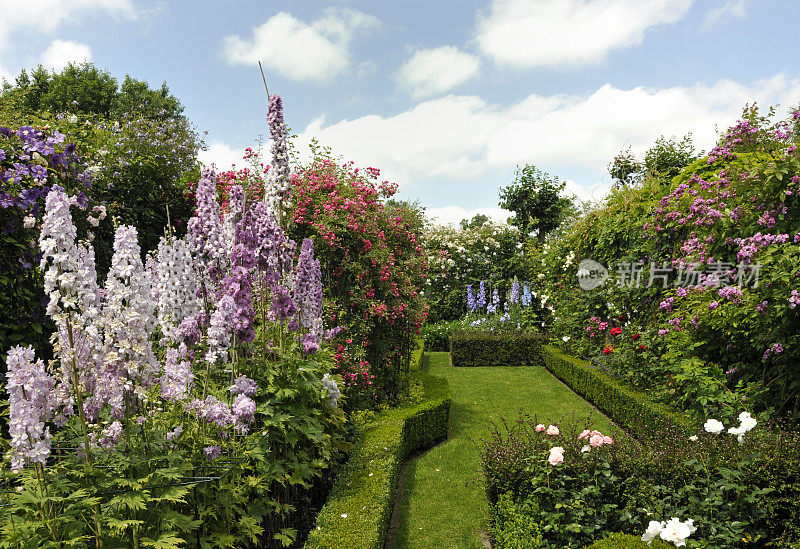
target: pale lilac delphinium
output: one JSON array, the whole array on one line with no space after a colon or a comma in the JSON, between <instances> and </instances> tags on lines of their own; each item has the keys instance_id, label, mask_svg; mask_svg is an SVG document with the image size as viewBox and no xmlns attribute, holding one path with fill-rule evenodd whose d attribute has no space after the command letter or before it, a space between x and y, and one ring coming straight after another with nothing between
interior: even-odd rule
<instances>
[{"instance_id":1,"label":"pale lilac delphinium","mask_svg":"<svg viewBox=\"0 0 800 549\"><path fill-rule=\"evenodd\" d=\"M275 93L269 96L268 115L268 123L272 145L271 149L272 155L272 163L268 174L273 186L270 190L266 188L265 199L270 195L284 197L289 191L291 186L287 134L281 97Z\"/></svg>"},{"instance_id":2,"label":"pale lilac delphinium","mask_svg":"<svg viewBox=\"0 0 800 549\"><path fill-rule=\"evenodd\" d=\"M221 454L221 447L217 445L212 445L204 448L204 453L206 457L210 462L218 458Z\"/></svg>"},{"instance_id":3,"label":"pale lilac delphinium","mask_svg":"<svg viewBox=\"0 0 800 549\"><path fill-rule=\"evenodd\" d=\"M235 398L231 410L237 432L244 434L248 433L248 425L253 422L256 409L256 405L255 401L245 394L238 394Z\"/></svg>"},{"instance_id":4,"label":"pale lilac delphinium","mask_svg":"<svg viewBox=\"0 0 800 549\"><path fill-rule=\"evenodd\" d=\"M162 395L169 400L181 400L189 396L194 379L194 375L192 371L190 362L184 358L186 350L186 346L182 345L180 350L172 348L168 348L166 352L166 358L164 372L160 380ZM181 351L183 351L183 357Z\"/></svg>"},{"instance_id":5,"label":"pale lilac delphinium","mask_svg":"<svg viewBox=\"0 0 800 549\"><path fill-rule=\"evenodd\" d=\"M201 419L205 421L216 425L220 428L228 427L234 423L234 417L229 406L212 395L208 395L204 400L194 399L185 404L185 409L190 412L194 413Z\"/></svg>"},{"instance_id":6,"label":"pale lilac delphinium","mask_svg":"<svg viewBox=\"0 0 800 549\"><path fill-rule=\"evenodd\" d=\"M113 256L105 287L107 297L103 312L103 317L107 351L106 362L124 374L127 380L146 389L155 384L161 367L154 354L150 337L156 326L155 305L150 292L150 279L145 273L135 227L122 225L118 228L115 235Z\"/></svg>"},{"instance_id":7,"label":"pale lilac delphinium","mask_svg":"<svg viewBox=\"0 0 800 549\"><path fill-rule=\"evenodd\" d=\"M297 306L288 289L280 285L276 285L273 289L272 296L272 302L268 314L268 318L272 321L285 322L293 317L297 311Z\"/></svg>"},{"instance_id":8,"label":"pale lilac delphinium","mask_svg":"<svg viewBox=\"0 0 800 549\"><path fill-rule=\"evenodd\" d=\"M296 247L296 243L288 238L267 206L262 202L258 202L252 210L255 225L257 229L254 252L259 270L266 279L267 283L271 285L277 283L282 277L290 272L293 266L293 258Z\"/></svg>"},{"instance_id":9,"label":"pale lilac delphinium","mask_svg":"<svg viewBox=\"0 0 800 549\"><path fill-rule=\"evenodd\" d=\"M46 210L39 239L39 245L42 252L40 267L44 274L44 290L48 300L46 311L56 326L55 351L61 362L63 383L71 390L76 379L80 385L91 385L93 373L93 359L99 355L99 334L96 324L98 320L96 281L89 278L94 275L93 255L75 243L77 232L70 213L70 199L61 187L55 185L46 196Z\"/></svg>"},{"instance_id":10,"label":"pale lilac delphinium","mask_svg":"<svg viewBox=\"0 0 800 549\"><path fill-rule=\"evenodd\" d=\"M180 341L179 327L184 320L194 316L200 311L201 303L198 297L199 289L195 273L194 263L189 246L184 239L162 237L154 259L147 264L157 302L157 317L163 335L176 344Z\"/></svg>"},{"instance_id":11,"label":"pale lilac delphinium","mask_svg":"<svg viewBox=\"0 0 800 549\"><path fill-rule=\"evenodd\" d=\"M243 394L252 398L257 394L258 388L257 383L253 380L244 375L240 375L234 380L234 385L229 388L229 392L233 395Z\"/></svg>"},{"instance_id":12,"label":"pale lilac delphinium","mask_svg":"<svg viewBox=\"0 0 800 549\"><path fill-rule=\"evenodd\" d=\"M237 228L241 221L244 213L246 200L243 188L239 185L234 185L230 188L229 195L228 211L224 215L222 224L224 240L226 247L226 255L230 256L233 250L233 247L236 241L236 236Z\"/></svg>"},{"instance_id":13,"label":"pale lilac delphinium","mask_svg":"<svg viewBox=\"0 0 800 549\"><path fill-rule=\"evenodd\" d=\"M101 432L100 437L96 444L103 448L110 448L116 445L120 442L123 431L122 425L119 421L115 421Z\"/></svg>"},{"instance_id":14,"label":"pale lilac delphinium","mask_svg":"<svg viewBox=\"0 0 800 549\"><path fill-rule=\"evenodd\" d=\"M225 363L228 359L228 351L232 345L233 321L237 314L237 307L233 297L229 295L223 295L221 299L217 302L217 307L211 316L207 333L207 339L209 347L204 359L210 364Z\"/></svg>"},{"instance_id":15,"label":"pale lilac delphinium","mask_svg":"<svg viewBox=\"0 0 800 549\"><path fill-rule=\"evenodd\" d=\"M9 431L11 438L11 469L18 473L26 463L37 463L43 465L50 452L51 440L49 428L44 424L51 419L54 411L60 404L56 398L56 381L46 370L43 362L35 359L34 350L30 347L15 346L9 352L7 358L7 384L6 389L9 395Z\"/></svg>"},{"instance_id":16,"label":"pale lilac delphinium","mask_svg":"<svg viewBox=\"0 0 800 549\"><path fill-rule=\"evenodd\" d=\"M297 265L294 296L297 303L299 326L310 330L302 339L304 353L313 354L318 350L323 338L322 303L322 292L321 269L319 260L314 259L312 239L304 239Z\"/></svg>"},{"instance_id":17,"label":"pale lilac delphinium","mask_svg":"<svg viewBox=\"0 0 800 549\"><path fill-rule=\"evenodd\" d=\"M322 382L323 386L327 391L326 403L331 407L336 407L341 394L340 390L337 383L330 375L326 373L322 378Z\"/></svg>"},{"instance_id":18,"label":"pale lilac delphinium","mask_svg":"<svg viewBox=\"0 0 800 549\"><path fill-rule=\"evenodd\" d=\"M197 185L196 195L196 215L189 219L187 223L187 240L192 252L204 268L203 275L208 275L211 281L218 281L227 267L228 252L222 224L222 219L219 204L217 199L216 176L213 170L206 169Z\"/></svg>"}]
</instances>

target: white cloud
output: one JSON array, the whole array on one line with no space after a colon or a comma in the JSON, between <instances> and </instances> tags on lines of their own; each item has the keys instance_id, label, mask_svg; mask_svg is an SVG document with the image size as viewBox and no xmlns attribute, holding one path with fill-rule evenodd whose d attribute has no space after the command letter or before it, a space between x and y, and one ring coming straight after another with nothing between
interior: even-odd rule
<instances>
[{"instance_id":1,"label":"white cloud","mask_svg":"<svg viewBox=\"0 0 800 549\"><path fill-rule=\"evenodd\" d=\"M198 152L198 158L206 167L212 167L212 163L218 172L228 170L234 165L238 168L244 168L247 164L243 157L245 147L237 148L232 147L222 142L213 140L210 144L207 150Z\"/></svg>"},{"instance_id":2,"label":"white cloud","mask_svg":"<svg viewBox=\"0 0 800 549\"><path fill-rule=\"evenodd\" d=\"M459 206L449 206L427 209L426 216L437 224L450 225L457 225L463 219L472 219L475 215L480 214L485 215L495 222L506 222L509 217L513 216L513 213L498 207L484 208L479 208L468 210Z\"/></svg>"},{"instance_id":3,"label":"white cloud","mask_svg":"<svg viewBox=\"0 0 800 549\"><path fill-rule=\"evenodd\" d=\"M675 23L686 14L693 0L493 0L487 14L479 16L477 27L477 43L481 51L498 63L520 68L543 66L555 67L587 65L600 62L613 50L641 44L647 30L658 25Z\"/></svg>"},{"instance_id":4,"label":"white cloud","mask_svg":"<svg viewBox=\"0 0 800 549\"><path fill-rule=\"evenodd\" d=\"M796 104L800 91L800 79L781 74L749 84L720 80L712 84L701 83L684 87L619 89L607 84L588 95L531 96L507 107L489 104L477 97L451 95L422 102L407 111L388 117L373 115L327 124L324 116L312 121L299 136L298 150L304 151L312 136L338 154L361 165L379 167L387 177L406 187L440 180L454 182L481 182L512 170L516 164L530 163L564 178L573 177L569 168L591 175L591 183L607 178L606 165L624 145L630 145L634 153L642 154L659 135L680 136L691 131L698 148L711 149L717 137L716 128L724 128L737 120L744 105L756 101L763 106L779 103L786 107Z\"/></svg>"},{"instance_id":5,"label":"white cloud","mask_svg":"<svg viewBox=\"0 0 800 549\"><path fill-rule=\"evenodd\" d=\"M0 46L8 39L11 33L19 29L25 28L47 33L55 32L60 25L66 21L94 13L103 12L114 17L132 19L137 18L137 12L131 0L0 0L0 13L4 14L0 20Z\"/></svg>"},{"instance_id":6,"label":"white cloud","mask_svg":"<svg viewBox=\"0 0 800 549\"><path fill-rule=\"evenodd\" d=\"M414 98L422 97L446 92L470 79L477 74L480 67L480 60L475 56L461 51L455 46L444 46L436 48L419 50L396 72L395 79L401 87L409 90Z\"/></svg>"},{"instance_id":7,"label":"white cloud","mask_svg":"<svg viewBox=\"0 0 800 549\"><path fill-rule=\"evenodd\" d=\"M747 14L745 0L725 0L722 4L708 11L705 16L704 22L704 26L709 27L728 19L733 18L744 19Z\"/></svg>"},{"instance_id":8,"label":"white cloud","mask_svg":"<svg viewBox=\"0 0 800 549\"><path fill-rule=\"evenodd\" d=\"M252 35L247 39L235 34L224 37L220 54L229 64L255 64L260 60L265 67L291 79L302 81L329 81L349 67L352 62L350 46L357 34L377 27L380 21L372 15L346 8L327 8L321 17L309 25L286 12L279 12L261 25L252 29Z\"/></svg>"},{"instance_id":9,"label":"white cloud","mask_svg":"<svg viewBox=\"0 0 800 549\"><path fill-rule=\"evenodd\" d=\"M41 62L44 67L60 72L64 68L70 63L74 63L78 64L85 61L91 61L92 57L91 51L88 45L72 41L54 40L42 55Z\"/></svg>"}]
</instances>

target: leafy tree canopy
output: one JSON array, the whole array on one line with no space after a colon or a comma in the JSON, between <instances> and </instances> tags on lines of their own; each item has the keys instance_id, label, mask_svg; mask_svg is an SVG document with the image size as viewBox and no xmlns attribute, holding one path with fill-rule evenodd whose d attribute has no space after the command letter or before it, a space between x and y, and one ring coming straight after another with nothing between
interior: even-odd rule
<instances>
[{"instance_id":1,"label":"leafy tree canopy","mask_svg":"<svg viewBox=\"0 0 800 549\"><path fill-rule=\"evenodd\" d=\"M525 236L535 231L540 242L543 242L547 234L558 228L571 208L572 203L571 199L560 196L567 182L540 170L531 165L526 165L522 168L517 167L514 182L510 185L500 189L500 206L514 213L513 217L509 218L508 223L519 228Z\"/></svg>"}]
</instances>

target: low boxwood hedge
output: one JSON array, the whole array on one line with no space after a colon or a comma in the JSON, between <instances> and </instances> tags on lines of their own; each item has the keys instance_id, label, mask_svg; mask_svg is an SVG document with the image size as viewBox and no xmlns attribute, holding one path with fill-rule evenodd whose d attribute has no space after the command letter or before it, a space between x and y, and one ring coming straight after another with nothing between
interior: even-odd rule
<instances>
[{"instance_id":1,"label":"low boxwood hedge","mask_svg":"<svg viewBox=\"0 0 800 549\"><path fill-rule=\"evenodd\" d=\"M450 348L452 364L458 367L485 366L516 366L537 365L541 363L542 359L541 351L543 338L540 334L521 332L504 331L500 332L476 332L470 331L453 333L450 338Z\"/></svg>"},{"instance_id":2,"label":"low boxwood hedge","mask_svg":"<svg viewBox=\"0 0 800 549\"><path fill-rule=\"evenodd\" d=\"M391 519L401 465L406 457L447 438L451 398L447 381L418 370L423 355L420 351L415 362L412 356L412 377L424 385L424 400L418 404L394 408L379 414L358 436L348 460L337 477L328 500L317 516L316 525L312 530L305 545L305 549L382 549Z\"/></svg>"},{"instance_id":3,"label":"low boxwood hedge","mask_svg":"<svg viewBox=\"0 0 800 549\"><path fill-rule=\"evenodd\" d=\"M613 421L635 437L642 438L665 431L676 431L688 437L696 432L697 426L695 422L664 405L653 401L645 393L638 391L591 366L588 362L563 354L553 347L544 345L541 352L544 366L556 377L585 399L593 404Z\"/></svg>"},{"instance_id":4,"label":"low boxwood hedge","mask_svg":"<svg viewBox=\"0 0 800 549\"><path fill-rule=\"evenodd\" d=\"M641 549L649 547L652 549L661 548L672 548L674 546L665 542L660 539L656 539L649 543L642 542L640 537L621 533L614 533L601 540L599 540L588 546L587 549Z\"/></svg>"}]
</instances>

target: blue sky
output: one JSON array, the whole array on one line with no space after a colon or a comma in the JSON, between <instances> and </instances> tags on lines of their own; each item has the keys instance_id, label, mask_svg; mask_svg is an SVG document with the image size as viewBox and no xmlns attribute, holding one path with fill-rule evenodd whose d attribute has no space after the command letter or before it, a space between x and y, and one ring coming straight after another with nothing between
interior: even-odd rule
<instances>
[{"instance_id":1,"label":"blue sky","mask_svg":"<svg viewBox=\"0 0 800 549\"><path fill-rule=\"evenodd\" d=\"M226 168L265 131L265 94L255 60L263 63L271 91L283 95L287 123L298 136L296 144L301 152L312 136L357 165L382 168L384 176L399 183L402 198L417 199L444 222L479 212L501 218L496 191L513 180L514 165L530 163L568 181L568 189L582 199L601 198L611 180L604 167L623 146L641 154L660 134L680 136L691 130L699 149L709 150L718 131L735 121L745 103L780 104L781 113L800 103L800 68L797 62L800 3L783 0L485 0L381 2L371 1L239 2L126 0L0 0L0 76L16 75L20 69L41 63L55 68L87 58L120 78L127 73L156 85L166 81L210 146L201 158Z\"/></svg>"}]
</instances>

